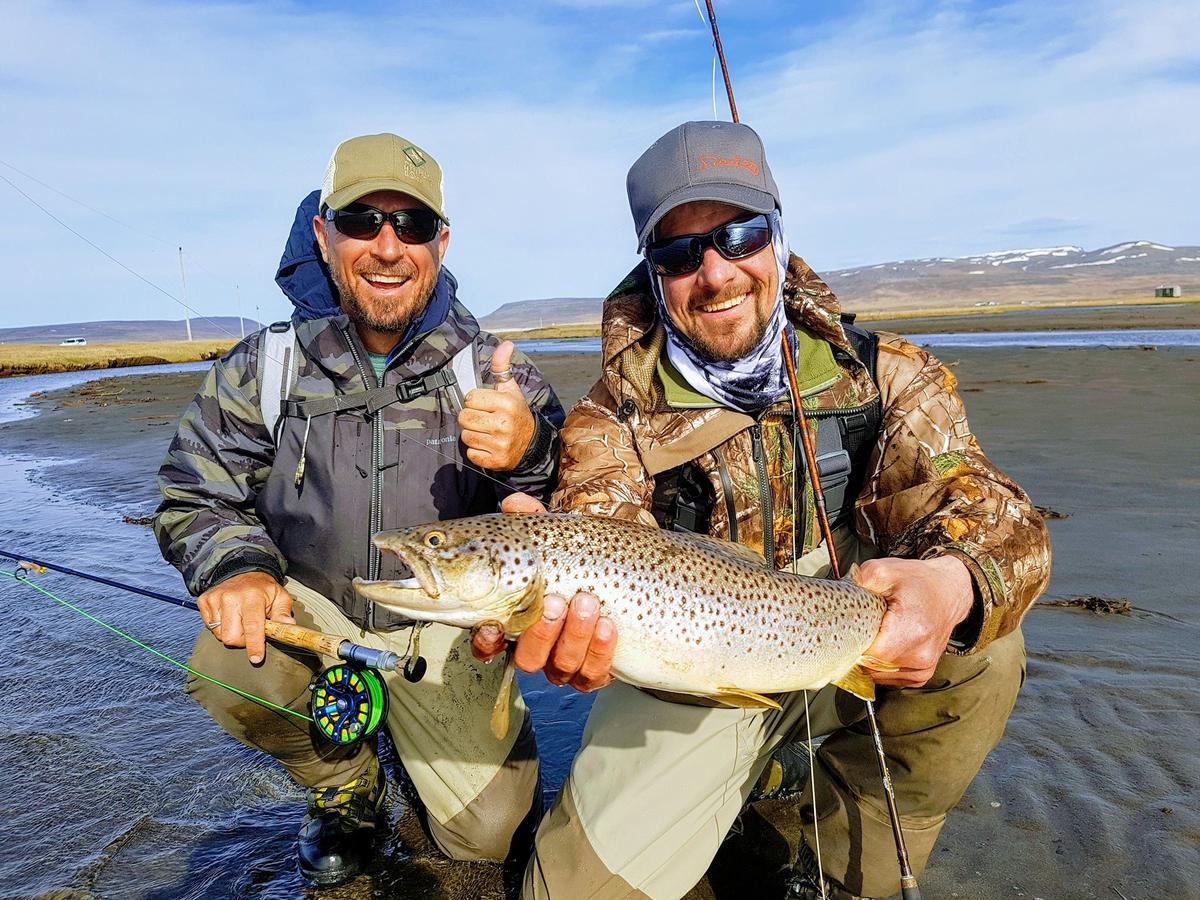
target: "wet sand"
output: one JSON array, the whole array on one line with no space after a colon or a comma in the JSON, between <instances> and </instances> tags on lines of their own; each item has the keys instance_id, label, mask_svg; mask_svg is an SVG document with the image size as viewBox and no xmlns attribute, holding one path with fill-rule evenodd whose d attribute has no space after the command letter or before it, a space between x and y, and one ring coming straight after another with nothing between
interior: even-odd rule
<instances>
[{"instance_id":1,"label":"wet sand","mask_svg":"<svg viewBox=\"0 0 1200 900\"><path fill-rule=\"evenodd\" d=\"M1200 481L1194 460L1200 441L1200 350L1163 348L1152 350L953 350L943 356L958 377L975 432L988 453L1042 505L1064 516L1048 521L1056 555L1049 600L1089 596L1130 601L1131 615L1103 615L1069 608L1035 607L1024 623L1029 654L1029 675L1004 739L950 818L922 882L925 897L1163 898L1193 896L1200 881L1200 772L1196 749L1200 742L1197 575ZM51 470L64 498L145 516L157 502L151 480L172 433L176 416L201 379L193 373L109 378L36 400L39 416L0 426L0 451L75 460ZM694 890L694 897L770 897L781 837L749 817L747 836L729 845L711 882ZM412 877L415 864L432 896L500 896L494 869L443 863L426 851L410 857L391 848L386 853ZM568 404L583 393L595 378L596 355L549 354L537 359ZM771 818L787 832L788 810L781 806ZM373 885L387 892L386 876ZM362 896L352 890L327 896Z\"/></svg>"}]
</instances>

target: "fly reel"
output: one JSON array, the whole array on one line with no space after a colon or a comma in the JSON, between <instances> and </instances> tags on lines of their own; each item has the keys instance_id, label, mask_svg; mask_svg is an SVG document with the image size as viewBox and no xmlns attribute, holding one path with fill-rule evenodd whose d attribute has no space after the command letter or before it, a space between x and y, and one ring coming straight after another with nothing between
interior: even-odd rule
<instances>
[{"instance_id":1,"label":"fly reel","mask_svg":"<svg viewBox=\"0 0 1200 900\"><path fill-rule=\"evenodd\" d=\"M318 734L335 745L348 746L373 735L385 720L388 706L388 691L381 674L373 668L362 668L343 663L324 669L311 684L310 709Z\"/></svg>"}]
</instances>

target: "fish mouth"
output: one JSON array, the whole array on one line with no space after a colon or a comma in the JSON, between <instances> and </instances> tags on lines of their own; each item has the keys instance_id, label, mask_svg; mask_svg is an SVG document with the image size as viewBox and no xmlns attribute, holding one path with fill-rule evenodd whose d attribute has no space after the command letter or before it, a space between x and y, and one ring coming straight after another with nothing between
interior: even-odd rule
<instances>
[{"instance_id":1,"label":"fish mouth","mask_svg":"<svg viewBox=\"0 0 1200 900\"><path fill-rule=\"evenodd\" d=\"M440 573L424 559L419 552L405 552L405 546L377 535L373 541L380 550L396 555L412 572L414 577L404 579L382 580L354 579L354 589L359 595L396 613L418 621L437 622L469 628L476 624L477 612L470 606L446 591Z\"/></svg>"}]
</instances>

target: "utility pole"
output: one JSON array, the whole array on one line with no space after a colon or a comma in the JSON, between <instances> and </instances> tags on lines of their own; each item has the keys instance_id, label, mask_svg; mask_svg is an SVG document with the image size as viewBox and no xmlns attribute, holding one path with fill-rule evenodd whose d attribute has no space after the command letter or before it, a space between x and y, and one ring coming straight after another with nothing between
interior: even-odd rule
<instances>
[{"instance_id":1,"label":"utility pole","mask_svg":"<svg viewBox=\"0 0 1200 900\"><path fill-rule=\"evenodd\" d=\"M237 303L239 314L239 319L241 338L245 337L244 317L242 313L242 303L240 293L240 285L235 284L235 289L237 296Z\"/></svg>"},{"instance_id":2,"label":"utility pole","mask_svg":"<svg viewBox=\"0 0 1200 900\"><path fill-rule=\"evenodd\" d=\"M183 255L183 250L181 246L179 248L179 259L181 279L181 299L184 310L187 336L187 341L191 342L193 340L190 319L190 310L188 306L186 279L184 268Z\"/></svg>"}]
</instances>

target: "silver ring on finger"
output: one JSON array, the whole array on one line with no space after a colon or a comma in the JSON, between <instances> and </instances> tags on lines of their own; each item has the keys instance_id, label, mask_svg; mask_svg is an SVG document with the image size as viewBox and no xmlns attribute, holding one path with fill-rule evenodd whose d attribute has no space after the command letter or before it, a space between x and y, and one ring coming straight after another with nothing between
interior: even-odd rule
<instances>
[{"instance_id":1,"label":"silver ring on finger","mask_svg":"<svg viewBox=\"0 0 1200 900\"><path fill-rule=\"evenodd\" d=\"M210 623L205 623L205 627L211 631L215 631L221 625L221 621L219 618Z\"/></svg>"},{"instance_id":2,"label":"silver ring on finger","mask_svg":"<svg viewBox=\"0 0 1200 900\"><path fill-rule=\"evenodd\" d=\"M513 380L514 376L512 367L510 366L504 370L492 373L495 383L501 383Z\"/></svg>"}]
</instances>

